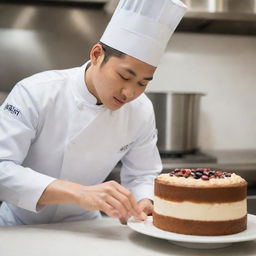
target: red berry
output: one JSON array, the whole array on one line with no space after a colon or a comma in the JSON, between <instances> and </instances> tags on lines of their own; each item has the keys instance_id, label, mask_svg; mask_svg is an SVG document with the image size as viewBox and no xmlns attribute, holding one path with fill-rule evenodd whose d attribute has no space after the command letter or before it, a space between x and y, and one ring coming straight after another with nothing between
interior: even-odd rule
<instances>
[{"instance_id":1,"label":"red berry","mask_svg":"<svg viewBox=\"0 0 256 256\"><path fill-rule=\"evenodd\" d=\"M186 169L185 175L186 173L186 175L190 175L191 174L191 170L190 169Z\"/></svg>"},{"instance_id":2,"label":"red berry","mask_svg":"<svg viewBox=\"0 0 256 256\"><path fill-rule=\"evenodd\" d=\"M222 171L216 171L216 175L217 177L221 177L223 173Z\"/></svg>"},{"instance_id":3,"label":"red berry","mask_svg":"<svg viewBox=\"0 0 256 256\"><path fill-rule=\"evenodd\" d=\"M201 178L201 179L207 181L205 180L209 180L209 177L205 175L204 174Z\"/></svg>"}]
</instances>

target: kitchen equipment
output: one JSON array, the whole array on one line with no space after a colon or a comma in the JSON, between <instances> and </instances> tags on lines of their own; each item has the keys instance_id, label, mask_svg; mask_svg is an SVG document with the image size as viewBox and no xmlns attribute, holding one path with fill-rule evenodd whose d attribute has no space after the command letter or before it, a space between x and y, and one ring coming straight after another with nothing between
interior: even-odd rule
<instances>
[{"instance_id":1,"label":"kitchen equipment","mask_svg":"<svg viewBox=\"0 0 256 256\"><path fill-rule=\"evenodd\" d=\"M147 95L153 103L155 114L156 122L156 126L158 130L158 146L160 153L165 154L182 154L195 153L198 149L198 134L200 107L200 100L203 93L175 92L148 92Z\"/></svg>"}]
</instances>

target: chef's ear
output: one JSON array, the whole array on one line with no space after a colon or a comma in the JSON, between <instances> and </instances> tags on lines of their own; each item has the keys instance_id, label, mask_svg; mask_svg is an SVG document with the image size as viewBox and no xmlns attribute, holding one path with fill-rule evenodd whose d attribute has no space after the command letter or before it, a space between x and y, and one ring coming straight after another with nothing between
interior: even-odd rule
<instances>
[{"instance_id":1,"label":"chef's ear","mask_svg":"<svg viewBox=\"0 0 256 256\"><path fill-rule=\"evenodd\" d=\"M104 50L102 46L103 45L97 44L95 44L92 48L90 54L90 60L92 65L98 65L96 64L101 63L104 58Z\"/></svg>"}]
</instances>

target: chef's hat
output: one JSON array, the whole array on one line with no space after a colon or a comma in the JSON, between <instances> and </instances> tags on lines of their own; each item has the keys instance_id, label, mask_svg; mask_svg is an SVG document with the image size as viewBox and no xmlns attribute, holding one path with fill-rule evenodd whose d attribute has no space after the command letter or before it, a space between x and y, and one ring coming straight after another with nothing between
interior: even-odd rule
<instances>
[{"instance_id":1,"label":"chef's hat","mask_svg":"<svg viewBox=\"0 0 256 256\"><path fill-rule=\"evenodd\" d=\"M103 43L126 54L145 62L153 66L157 66L170 38L181 19L185 13L186 7L181 1L177 0L120 0L118 5L107 27L100 40Z\"/></svg>"}]
</instances>

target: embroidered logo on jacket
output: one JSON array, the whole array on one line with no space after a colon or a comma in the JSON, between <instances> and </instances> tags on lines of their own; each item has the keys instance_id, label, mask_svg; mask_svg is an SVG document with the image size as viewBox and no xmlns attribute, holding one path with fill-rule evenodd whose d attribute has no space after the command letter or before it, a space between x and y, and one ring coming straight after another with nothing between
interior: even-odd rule
<instances>
[{"instance_id":1,"label":"embroidered logo on jacket","mask_svg":"<svg viewBox=\"0 0 256 256\"><path fill-rule=\"evenodd\" d=\"M7 103L4 108L4 110L6 110L10 112L10 113L15 115L18 116L20 112L20 110L12 105Z\"/></svg>"},{"instance_id":2,"label":"embroidered logo on jacket","mask_svg":"<svg viewBox=\"0 0 256 256\"><path fill-rule=\"evenodd\" d=\"M121 147L119 151L122 152L126 151L133 142L130 143Z\"/></svg>"}]
</instances>

